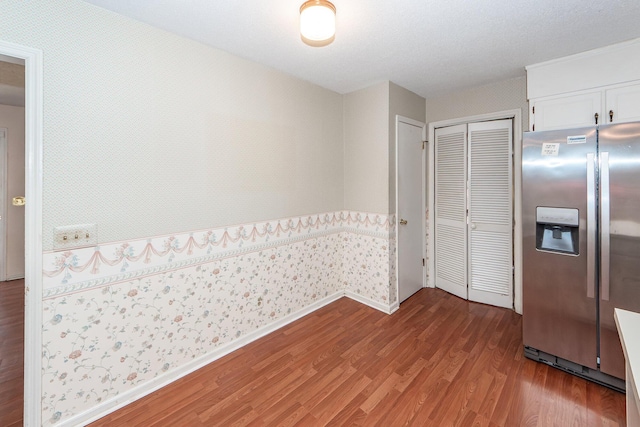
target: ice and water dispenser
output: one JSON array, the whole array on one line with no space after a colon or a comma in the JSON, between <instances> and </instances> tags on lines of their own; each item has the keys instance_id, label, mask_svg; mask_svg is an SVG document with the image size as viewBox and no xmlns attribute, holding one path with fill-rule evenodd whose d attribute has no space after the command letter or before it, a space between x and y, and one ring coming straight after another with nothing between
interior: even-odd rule
<instances>
[{"instance_id":1,"label":"ice and water dispenser","mask_svg":"<svg viewBox=\"0 0 640 427\"><path fill-rule=\"evenodd\" d=\"M579 255L579 213L578 209L568 208L546 207L536 207L536 248L539 250L574 255Z\"/></svg>"}]
</instances>

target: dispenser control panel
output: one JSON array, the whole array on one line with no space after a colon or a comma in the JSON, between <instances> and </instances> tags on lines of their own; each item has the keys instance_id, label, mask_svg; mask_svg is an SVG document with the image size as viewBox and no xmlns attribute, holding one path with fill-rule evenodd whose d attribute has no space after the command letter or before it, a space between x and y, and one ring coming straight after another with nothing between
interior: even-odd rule
<instances>
[{"instance_id":1,"label":"dispenser control panel","mask_svg":"<svg viewBox=\"0 0 640 427\"><path fill-rule=\"evenodd\" d=\"M571 226L579 226L579 213L578 209L573 209L549 207L537 207L536 212L536 221L539 223L546 223L559 224Z\"/></svg>"},{"instance_id":2,"label":"dispenser control panel","mask_svg":"<svg viewBox=\"0 0 640 427\"><path fill-rule=\"evenodd\" d=\"M579 255L579 213L578 209L570 208L546 207L536 207L536 249L541 251L552 252L567 255Z\"/></svg>"}]
</instances>

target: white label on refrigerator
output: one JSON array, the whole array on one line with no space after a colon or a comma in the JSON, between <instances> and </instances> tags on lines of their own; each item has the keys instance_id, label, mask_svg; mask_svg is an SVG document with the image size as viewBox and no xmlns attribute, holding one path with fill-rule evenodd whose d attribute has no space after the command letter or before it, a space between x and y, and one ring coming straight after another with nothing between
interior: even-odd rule
<instances>
[{"instance_id":1,"label":"white label on refrigerator","mask_svg":"<svg viewBox=\"0 0 640 427\"><path fill-rule=\"evenodd\" d=\"M559 148L560 144L558 143L543 143L542 148L542 152L540 153L544 156L558 156Z\"/></svg>"},{"instance_id":2,"label":"white label on refrigerator","mask_svg":"<svg viewBox=\"0 0 640 427\"><path fill-rule=\"evenodd\" d=\"M567 144L577 144L586 143L586 135L578 135L576 136L568 136L567 139Z\"/></svg>"}]
</instances>

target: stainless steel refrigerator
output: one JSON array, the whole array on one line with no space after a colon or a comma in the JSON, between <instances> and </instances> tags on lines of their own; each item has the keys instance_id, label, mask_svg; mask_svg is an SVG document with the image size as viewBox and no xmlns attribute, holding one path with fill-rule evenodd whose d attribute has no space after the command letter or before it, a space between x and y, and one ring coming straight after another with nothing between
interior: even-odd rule
<instances>
[{"instance_id":1,"label":"stainless steel refrigerator","mask_svg":"<svg viewBox=\"0 0 640 427\"><path fill-rule=\"evenodd\" d=\"M544 362L614 388L624 390L625 363L614 320L614 307L640 312L640 122L554 131L526 132L524 139L522 168L523 204L523 340L526 357Z\"/></svg>"}]
</instances>

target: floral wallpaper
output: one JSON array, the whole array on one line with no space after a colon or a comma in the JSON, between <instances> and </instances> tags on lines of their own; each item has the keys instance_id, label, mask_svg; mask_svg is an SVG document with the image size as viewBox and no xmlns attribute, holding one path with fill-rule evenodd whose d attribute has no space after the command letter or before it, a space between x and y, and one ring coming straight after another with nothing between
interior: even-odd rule
<instances>
[{"instance_id":1,"label":"floral wallpaper","mask_svg":"<svg viewBox=\"0 0 640 427\"><path fill-rule=\"evenodd\" d=\"M388 256L389 254L389 304L391 305L390 309L394 310L398 303L398 294L397 271L396 265L397 261L397 247L395 233L395 218L394 221L394 225L389 237L388 245L389 249Z\"/></svg>"},{"instance_id":2,"label":"floral wallpaper","mask_svg":"<svg viewBox=\"0 0 640 427\"><path fill-rule=\"evenodd\" d=\"M336 298L349 291L387 308L398 297L390 279L390 224L386 215L346 212L310 216L151 239L140 242L123 242L97 247L46 254L43 341L43 425L63 424L69 419L99 405L107 410L116 396L130 390L144 391L145 383L161 375L170 376L177 367L230 345L235 341L326 298Z\"/></svg>"},{"instance_id":3,"label":"floral wallpaper","mask_svg":"<svg viewBox=\"0 0 640 427\"><path fill-rule=\"evenodd\" d=\"M355 233L343 233L344 251L344 264L343 277L344 289L378 303L389 306L390 302L389 247L389 240Z\"/></svg>"}]
</instances>

